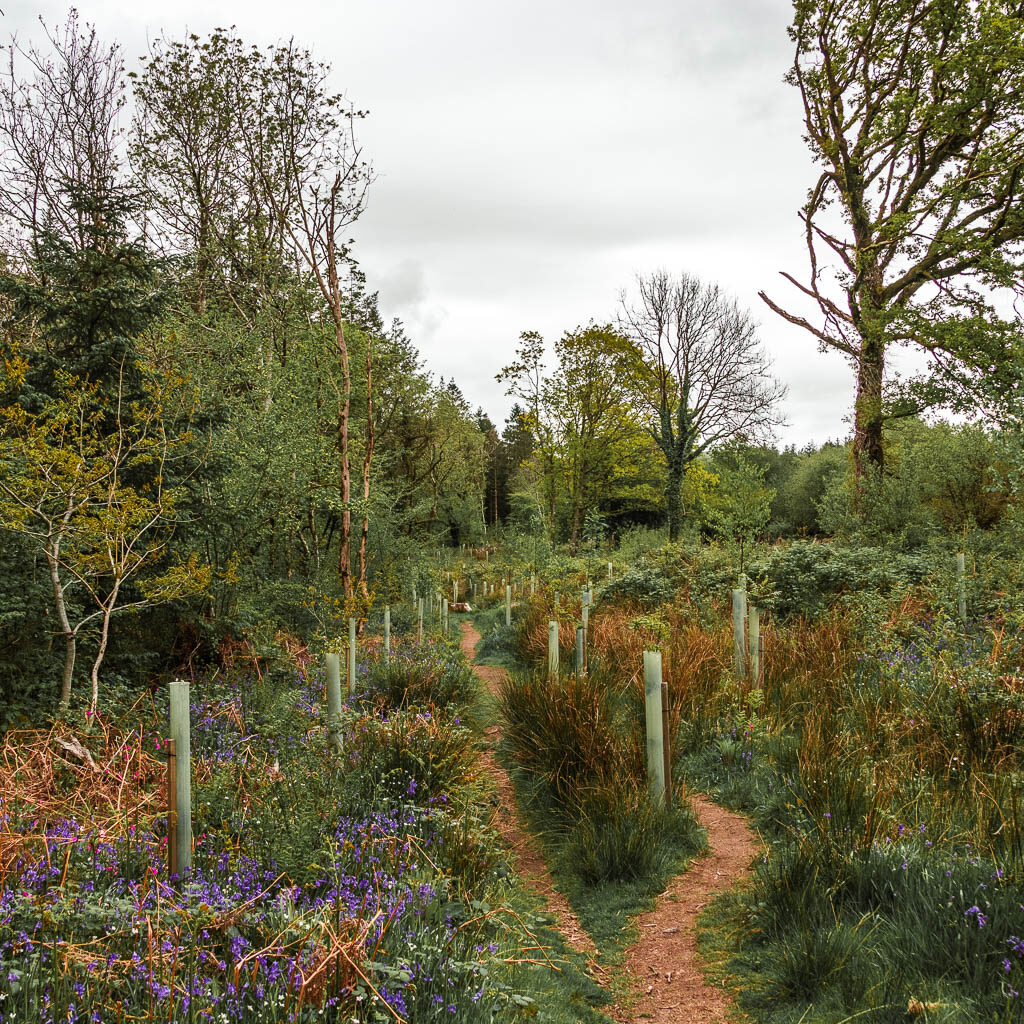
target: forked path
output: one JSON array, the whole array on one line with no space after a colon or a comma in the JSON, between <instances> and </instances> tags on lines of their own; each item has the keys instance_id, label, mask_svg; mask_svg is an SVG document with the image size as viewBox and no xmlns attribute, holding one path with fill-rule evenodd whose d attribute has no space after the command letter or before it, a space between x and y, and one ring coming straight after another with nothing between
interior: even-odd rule
<instances>
[{"instance_id":1,"label":"forked path","mask_svg":"<svg viewBox=\"0 0 1024 1024\"><path fill-rule=\"evenodd\" d=\"M629 993L608 1013L621 1024L641 1021L650 1024L708 1024L725 1021L732 1003L724 989L705 982L696 939L696 917L716 894L730 888L746 876L760 846L745 819L696 794L690 798L701 825L707 830L708 854L692 862L687 871L673 878L665 892L659 896L654 909L635 918L639 933L638 942L627 951L624 965ZM563 895L555 889L537 842L516 818L513 783L488 750L482 759L497 781L499 801L495 824L514 853L519 874L530 888L542 896L572 946L585 953L595 953L596 949ZM462 622L462 650L493 695L506 674L502 668L474 664L475 648L481 637L471 622ZM497 743L501 736L500 726L492 726L486 734Z\"/></svg>"},{"instance_id":2,"label":"forked path","mask_svg":"<svg viewBox=\"0 0 1024 1024\"><path fill-rule=\"evenodd\" d=\"M694 793L690 798L700 824L707 830L708 854L693 861L685 872L674 877L653 910L635 918L639 931L638 942L627 952L625 965L630 981L631 997L609 1013L618 1022L644 1021L653 1024L705 1024L726 1020L732 1004L726 989L706 983L697 947L696 924L698 915L716 894L730 888L748 874L751 863L761 848L745 819Z\"/></svg>"},{"instance_id":3,"label":"forked path","mask_svg":"<svg viewBox=\"0 0 1024 1024\"><path fill-rule=\"evenodd\" d=\"M527 886L542 898L560 930L574 949L587 954L596 954L596 947L562 894L558 892L548 871L538 841L523 826L516 813L516 802L513 784L490 750L485 750L480 759L496 781L498 800L494 823L513 855L516 871ZM461 649L492 695L496 695L499 687L506 674L502 668L475 664L475 649L481 637L472 622L462 622ZM501 727L496 725L487 730L486 735L496 745L501 739Z\"/></svg>"}]
</instances>

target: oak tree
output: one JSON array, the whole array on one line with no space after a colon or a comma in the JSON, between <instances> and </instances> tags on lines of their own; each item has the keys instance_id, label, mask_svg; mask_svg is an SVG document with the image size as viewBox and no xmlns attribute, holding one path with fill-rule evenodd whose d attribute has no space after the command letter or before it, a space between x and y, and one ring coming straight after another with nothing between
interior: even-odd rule
<instances>
[{"instance_id":1,"label":"oak tree","mask_svg":"<svg viewBox=\"0 0 1024 1024\"><path fill-rule=\"evenodd\" d=\"M807 144L820 168L801 213L808 256L808 270L801 276L783 273L817 315L779 304L762 291L761 298L777 313L849 359L855 371L854 454L858 472L884 464L883 428L889 418L917 413L926 402L963 401L985 373L1012 374L1020 339L1019 321L998 314L1000 292L1019 292L1024 280L1024 8L1018 0L795 0L790 34L796 52L786 80L800 91ZM916 345L931 355L930 373L900 395L887 392L887 356L894 344Z\"/></svg>"}]
</instances>

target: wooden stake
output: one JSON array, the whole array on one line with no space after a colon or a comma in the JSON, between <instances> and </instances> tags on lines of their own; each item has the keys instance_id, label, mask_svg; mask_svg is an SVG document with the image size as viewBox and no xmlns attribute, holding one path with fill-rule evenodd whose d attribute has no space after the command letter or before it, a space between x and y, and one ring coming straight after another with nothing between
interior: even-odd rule
<instances>
[{"instance_id":1,"label":"wooden stake","mask_svg":"<svg viewBox=\"0 0 1024 1024\"><path fill-rule=\"evenodd\" d=\"M342 703L340 673L340 661L338 653L328 653L325 657L328 720L328 735L329 743L339 754L342 749L340 726L340 721L342 710Z\"/></svg>"},{"instance_id":2,"label":"wooden stake","mask_svg":"<svg viewBox=\"0 0 1024 1024\"><path fill-rule=\"evenodd\" d=\"M349 624L348 672L348 688L350 696L355 693L356 685L356 630L357 622L354 617L349 617Z\"/></svg>"},{"instance_id":3,"label":"wooden stake","mask_svg":"<svg viewBox=\"0 0 1024 1024\"><path fill-rule=\"evenodd\" d=\"M746 652L745 631L746 609L746 590L734 589L732 593L734 645L734 670L736 677L741 679L746 676Z\"/></svg>"},{"instance_id":4,"label":"wooden stake","mask_svg":"<svg viewBox=\"0 0 1024 1024\"><path fill-rule=\"evenodd\" d=\"M176 741L169 738L166 742L167 758L167 774L166 778L168 815L168 872L170 878L179 874L178 863L178 849L177 770Z\"/></svg>"},{"instance_id":5,"label":"wooden stake","mask_svg":"<svg viewBox=\"0 0 1024 1024\"><path fill-rule=\"evenodd\" d=\"M672 801L672 774L671 737L668 695L668 683L662 680L661 687L662 725L664 756L665 800L666 807L671 807Z\"/></svg>"},{"instance_id":6,"label":"wooden stake","mask_svg":"<svg viewBox=\"0 0 1024 1024\"><path fill-rule=\"evenodd\" d=\"M958 612L962 625L967 625L966 581L965 580L965 554L962 552L957 552L957 580Z\"/></svg>"},{"instance_id":7,"label":"wooden stake","mask_svg":"<svg viewBox=\"0 0 1024 1024\"><path fill-rule=\"evenodd\" d=\"M747 627L747 639L749 655L749 673L751 684L756 687L760 685L760 619L759 608L752 603L748 606Z\"/></svg>"},{"instance_id":8,"label":"wooden stake","mask_svg":"<svg viewBox=\"0 0 1024 1024\"><path fill-rule=\"evenodd\" d=\"M583 637L584 659L584 671L588 670L589 666L588 637L588 628L590 601L588 593L584 592L585 601L582 605L582 625Z\"/></svg>"}]
</instances>

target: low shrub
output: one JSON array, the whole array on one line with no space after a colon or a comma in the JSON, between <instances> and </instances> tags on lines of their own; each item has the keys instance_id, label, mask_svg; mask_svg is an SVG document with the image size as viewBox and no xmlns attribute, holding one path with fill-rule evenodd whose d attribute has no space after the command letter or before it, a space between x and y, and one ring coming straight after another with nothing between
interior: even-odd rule
<instances>
[{"instance_id":1,"label":"low shrub","mask_svg":"<svg viewBox=\"0 0 1024 1024\"><path fill-rule=\"evenodd\" d=\"M484 633L476 653L479 660L501 661L513 660L517 653L516 626L506 626L503 620Z\"/></svg>"},{"instance_id":2,"label":"low shrub","mask_svg":"<svg viewBox=\"0 0 1024 1024\"><path fill-rule=\"evenodd\" d=\"M603 587L600 594L601 601L610 604L626 604L637 605L645 609L650 609L672 601L675 595L675 587L658 568L644 566L636 566L628 569Z\"/></svg>"},{"instance_id":3,"label":"low shrub","mask_svg":"<svg viewBox=\"0 0 1024 1024\"><path fill-rule=\"evenodd\" d=\"M922 583L933 569L929 562L919 556L870 547L847 547L823 543L795 542L775 549L765 558L749 565L748 574L754 582L757 602L761 607L785 616L798 615L813 617L823 613L838 597L864 592L889 596Z\"/></svg>"},{"instance_id":4,"label":"low shrub","mask_svg":"<svg viewBox=\"0 0 1024 1024\"><path fill-rule=\"evenodd\" d=\"M358 694L360 701L373 703L390 708L465 707L472 699L479 684L471 669L452 649L435 644L421 652L415 648L393 652L389 662L379 659L371 664L365 677L360 683Z\"/></svg>"},{"instance_id":5,"label":"low shrub","mask_svg":"<svg viewBox=\"0 0 1024 1024\"><path fill-rule=\"evenodd\" d=\"M436 710L415 710L400 708L385 716L364 716L348 724L343 731L343 756L347 763L342 794L344 810L349 813L365 807L392 807L404 804L423 804L430 795L448 794L467 784L474 774L473 738L470 730L461 724L459 718L449 719L438 714Z\"/></svg>"}]
</instances>

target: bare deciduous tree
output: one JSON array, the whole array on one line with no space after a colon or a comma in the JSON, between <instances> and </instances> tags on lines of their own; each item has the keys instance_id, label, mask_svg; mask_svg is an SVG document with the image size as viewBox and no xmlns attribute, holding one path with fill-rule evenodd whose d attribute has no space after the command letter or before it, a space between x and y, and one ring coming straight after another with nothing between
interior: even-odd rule
<instances>
[{"instance_id":1,"label":"bare deciduous tree","mask_svg":"<svg viewBox=\"0 0 1024 1024\"><path fill-rule=\"evenodd\" d=\"M776 408L787 390L769 375L770 364L757 336L756 326L749 314L716 285L703 283L698 277L684 273L675 278L663 269L637 277L636 295L621 294L619 324L643 354L639 393L651 416L651 434L666 459L668 472L666 493L670 539L677 540L682 517L681 487L688 465L712 446L741 435L753 441L769 434L782 420Z\"/></svg>"},{"instance_id":2,"label":"bare deciduous tree","mask_svg":"<svg viewBox=\"0 0 1024 1024\"><path fill-rule=\"evenodd\" d=\"M120 176L120 114L124 103L123 66L118 46L98 43L93 26L80 27L77 13L73 9L61 30L46 29L50 52L9 43L7 67L0 79L0 215L6 223L9 249L16 251L26 244L34 249L42 232L59 235L79 251L93 248L97 239L96 220L107 215L106 204L117 190Z\"/></svg>"}]
</instances>

